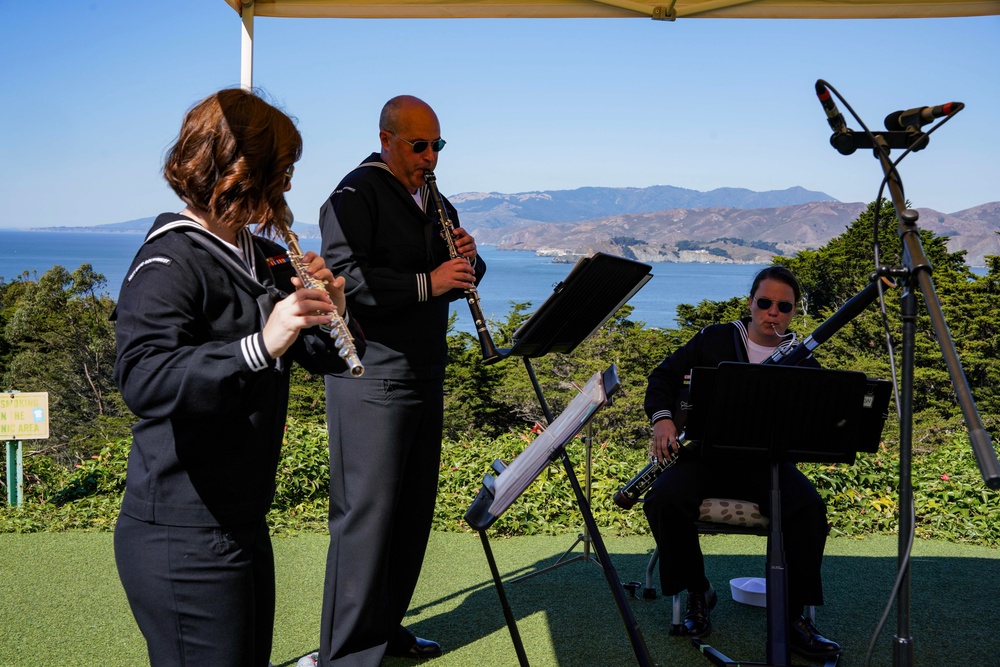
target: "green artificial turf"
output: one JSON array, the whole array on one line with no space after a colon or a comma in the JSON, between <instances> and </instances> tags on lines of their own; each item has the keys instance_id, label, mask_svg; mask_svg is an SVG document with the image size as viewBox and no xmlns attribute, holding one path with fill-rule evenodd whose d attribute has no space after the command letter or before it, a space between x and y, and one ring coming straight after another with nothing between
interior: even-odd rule
<instances>
[{"instance_id":1,"label":"green artificial turf","mask_svg":"<svg viewBox=\"0 0 1000 667\"><path fill-rule=\"evenodd\" d=\"M5 667L61 665L133 666L146 664L144 642L133 621L115 571L111 534L91 533L0 534L0 665ZM996 604L1000 599L1000 552L989 548L921 541L915 545L911 573L910 631L917 665L941 667L995 664L1000 651ZM612 667L639 664L602 568L591 560L579 558L528 579L504 584L529 661L533 666ZM479 537L473 534L434 533L406 624L418 635L440 641L446 655L428 663L434 667L518 665L517 659ZM829 540L824 569L827 604L817 610L817 627L846 648L841 666L863 665L871 636L884 608L895 575L897 543L892 537ZM321 535L276 538L278 604L272 660L278 667L294 665L300 655L316 649L327 538ZM764 538L706 535L702 540L709 575L719 592L719 605L713 613L714 631L707 642L731 658L746 661L765 661L765 610L732 601L728 581L738 576L764 576ZM652 658L659 665L710 665L685 639L668 636L671 602L663 597L627 600ZM504 580L550 566L572 546L575 535L494 539L489 542ZM652 545L648 537L604 539L620 581L642 580ZM892 639L899 623L894 609L875 648L873 666L892 666ZM387 667L403 667L416 662L387 658ZM584 549L579 543L567 556L582 557ZM795 657L795 664L813 664Z\"/></svg>"}]
</instances>

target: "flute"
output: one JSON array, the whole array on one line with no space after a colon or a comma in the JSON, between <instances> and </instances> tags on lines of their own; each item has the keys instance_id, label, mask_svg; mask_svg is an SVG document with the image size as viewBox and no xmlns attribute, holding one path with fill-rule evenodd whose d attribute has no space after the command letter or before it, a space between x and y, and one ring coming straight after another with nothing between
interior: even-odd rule
<instances>
[{"instance_id":1,"label":"flute","mask_svg":"<svg viewBox=\"0 0 1000 667\"><path fill-rule=\"evenodd\" d=\"M335 308L330 314L330 325L320 325L321 329L328 332L338 350L338 355L344 359L353 377L360 377L364 372L364 368L357 353L353 338L342 316ZM281 222L277 226L287 246L289 259L304 287L311 289L326 289L326 282L317 279L308 273L303 253L298 242L298 236L292 231L287 223Z\"/></svg>"},{"instance_id":2,"label":"flute","mask_svg":"<svg viewBox=\"0 0 1000 667\"><path fill-rule=\"evenodd\" d=\"M484 364L491 364L501 359L500 354L493 342L486 324L486 319L483 313L477 289L473 287L465 290L466 300L469 306L477 332ZM444 237L448 247L450 258L462 257L457 250L454 239L454 225L446 213L443 202L436 185L436 178L433 171L425 169L423 175L437 210Z\"/></svg>"}]
</instances>

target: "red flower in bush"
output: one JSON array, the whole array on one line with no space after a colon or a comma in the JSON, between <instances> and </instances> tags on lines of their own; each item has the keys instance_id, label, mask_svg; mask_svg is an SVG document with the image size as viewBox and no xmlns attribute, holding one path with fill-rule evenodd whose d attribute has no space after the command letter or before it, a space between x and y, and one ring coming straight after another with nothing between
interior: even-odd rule
<instances>
[{"instance_id":1,"label":"red flower in bush","mask_svg":"<svg viewBox=\"0 0 1000 667\"><path fill-rule=\"evenodd\" d=\"M948 481L950 481L950 476L946 473L941 475L940 479L947 482Z\"/></svg>"}]
</instances>

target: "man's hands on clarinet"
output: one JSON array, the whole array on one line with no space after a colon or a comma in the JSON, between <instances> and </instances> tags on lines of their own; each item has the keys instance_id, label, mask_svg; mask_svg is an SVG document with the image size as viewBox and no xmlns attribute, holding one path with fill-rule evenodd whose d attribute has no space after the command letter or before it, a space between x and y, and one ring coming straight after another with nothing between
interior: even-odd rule
<instances>
[{"instance_id":1,"label":"man's hands on clarinet","mask_svg":"<svg viewBox=\"0 0 1000 667\"><path fill-rule=\"evenodd\" d=\"M459 227L454 229L453 238L457 253L468 260L470 264L474 264L477 254L477 249L474 237L467 233L464 229Z\"/></svg>"},{"instance_id":2,"label":"man's hands on clarinet","mask_svg":"<svg viewBox=\"0 0 1000 667\"><path fill-rule=\"evenodd\" d=\"M475 288L475 272L472 266L477 256L477 249L474 237L461 228L455 228L453 237L456 251L462 256L453 258L441 264L430 273L431 287L432 296L439 296L453 289L459 289L466 290Z\"/></svg>"}]
</instances>

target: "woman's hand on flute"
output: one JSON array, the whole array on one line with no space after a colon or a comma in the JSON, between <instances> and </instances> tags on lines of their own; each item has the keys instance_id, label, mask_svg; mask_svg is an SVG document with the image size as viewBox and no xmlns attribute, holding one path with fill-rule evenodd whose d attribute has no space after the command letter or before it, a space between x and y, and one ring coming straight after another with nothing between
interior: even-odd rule
<instances>
[{"instance_id":1,"label":"woman's hand on flute","mask_svg":"<svg viewBox=\"0 0 1000 667\"><path fill-rule=\"evenodd\" d=\"M331 270L327 267L323 258L312 251L308 251L303 256L303 260L306 266L307 273L315 280L324 283L329 296L338 313L343 317L346 311L345 281L343 277L334 277ZM298 277L293 277L292 282L295 287L300 289L304 287Z\"/></svg>"},{"instance_id":2,"label":"woman's hand on flute","mask_svg":"<svg viewBox=\"0 0 1000 667\"><path fill-rule=\"evenodd\" d=\"M328 324L334 307L329 295L325 289L310 288L299 289L275 304L274 308L264 327L263 334L265 348L272 358L277 358L284 354L294 342L302 329Z\"/></svg>"}]
</instances>

